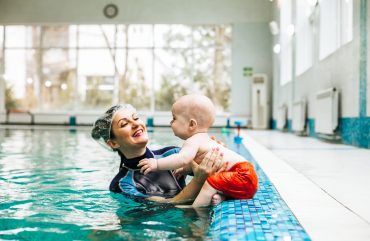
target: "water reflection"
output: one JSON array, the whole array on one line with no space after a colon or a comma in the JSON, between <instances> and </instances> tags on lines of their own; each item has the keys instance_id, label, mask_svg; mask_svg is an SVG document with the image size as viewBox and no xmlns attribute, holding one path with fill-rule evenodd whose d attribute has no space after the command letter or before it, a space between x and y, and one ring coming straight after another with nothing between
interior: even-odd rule
<instances>
[{"instance_id":1,"label":"water reflection","mask_svg":"<svg viewBox=\"0 0 370 241\"><path fill-rule=\"evenodd\" d=\"M172 240L204 240L210 221L210 209L206 208L202 209L182 208L178 208L169 204L160 204L152 202L144 202L146 201L137 202L125 198L118 194L113 197L120 200L120 206L116 212L121 228L118 230L109 230L95 229L87 236L91 240L118 240L123 237L126 240L157 240L161 239Z\"/></svg>"}]
</instances>

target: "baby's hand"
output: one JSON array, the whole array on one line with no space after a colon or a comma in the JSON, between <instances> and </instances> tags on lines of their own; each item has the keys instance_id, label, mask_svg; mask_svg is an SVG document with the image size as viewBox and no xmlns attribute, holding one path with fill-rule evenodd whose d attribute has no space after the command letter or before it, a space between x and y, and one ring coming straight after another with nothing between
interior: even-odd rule
<instances>
[{"instance_id":1,"label":"baby's hand","mask_svg":"<svg viewBox=\"0 0 370 241\"><path fill-rule=\"evenodd\" d=\"M146 174L152 171L154 171L158 170L158 163L157 159L151 158L149 159L144 159L139 162L138 167L141 167L140 172Z\"/></svg>"},{"instance_id":2,"label":"baby's hand","mask_svg":"<svg viewBox=\"0 0 370 241\"><path fill-rule=\"evenodd\" d=\"M179 179L180 177L185 175L185 171L183 167L176 169L173 173L176 179Z\"/></svg>"},{"instance_id":3,"label":"baby's hand","mask_svg":"<svg viewBox=\"0 0 370 241\"><path fill-rule=\"evenodd\" d=\"M186 175L191 173L192 172L191 165L188 165L184 166L175 170L174 173L175 178L179 179L182 176L186 176Z\"/></svg>"}]
</instances>

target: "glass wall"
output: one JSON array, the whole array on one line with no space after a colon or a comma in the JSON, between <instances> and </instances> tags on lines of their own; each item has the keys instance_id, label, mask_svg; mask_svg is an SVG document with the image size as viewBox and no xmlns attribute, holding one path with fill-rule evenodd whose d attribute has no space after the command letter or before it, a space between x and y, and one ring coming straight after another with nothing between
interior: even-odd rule
<instances>
[{"instance_id":1,"label":"glass wall","mask_svg":"<svg viewBox=\"0 0 370 241\"><path fill-rule=\"evenodd\" d=\"M4 54L7 108L27 110L55 111L78 110L78 111L104 109L116 103L130 103L140 110L147 111L169 111L172 104L179 96L189 93L202 93L208 95L214 102L219 111L228 111L231 79L231 26L227 25L68 25L64 26L3 26L5 38Z\"/></svg>"}]
</instances>

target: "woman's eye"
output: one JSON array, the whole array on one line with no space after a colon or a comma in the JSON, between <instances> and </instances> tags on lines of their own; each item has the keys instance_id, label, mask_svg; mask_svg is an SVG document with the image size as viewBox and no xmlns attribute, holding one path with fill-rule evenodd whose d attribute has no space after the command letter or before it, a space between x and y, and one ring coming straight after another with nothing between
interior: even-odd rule
<instances>
[{"instance_id":1,"label":"woman's eye","mask_svg":"<svg viewBox=\"0 0 370 241\"><path fill-rule=\"evenodd\" d=\"M127 124L128 123L121 123L121 127L125 127Z\"/></svg>"},{"instance_id":2,"label":"woman's eye","mask_svg":"<svg viewBox=\"0 0 370 241\"><path fill-rule=\"evenodd\" d=\"M140 119L138 115L136 114L135 113L132 117L134 121L135 119L135 121L139 119Z\"/></svg>"}]
</instances>

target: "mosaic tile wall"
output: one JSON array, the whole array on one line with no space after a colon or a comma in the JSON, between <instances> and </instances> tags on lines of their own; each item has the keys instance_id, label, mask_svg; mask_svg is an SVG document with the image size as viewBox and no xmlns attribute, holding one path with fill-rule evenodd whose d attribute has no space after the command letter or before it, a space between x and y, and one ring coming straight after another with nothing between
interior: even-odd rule
<instances>
[{"instance_id":1,"label":"mosaic tile wall","mask_svg":"<svg viewBox=\"0 0 370 241\"><path fill-rule=\"evenodd\" d=\"M370 117L362 117L358 118L341 118L339 124L339 131L341 135L343 143L352 145L365 148L370 148Z\"/></svg>"},{"instance_id":2,"label":"mosaic tile wall","mask_svg":"<svg viewBox=\"0 0 370 241\"><path fill-rule=\"evenodd\" d=\"M339 118L338 134L341 138L342 143L364 148L370 148L370 117L359 117L355 118ZM309 137L317 137L317 133L315 131L315 119L309 118L306 122L306 126L308 133ZM275 128L276 130L276 125Z\"/></svg>"},{"instance_id":3,"label":"mosaic tile wall","mask_svg":"<svg viewBox=\"0 0 370 241\"><path fill-rule=\"evenodd\" d=\"M282 240L287 241L294 240L301 241L299 240L307 241L311 240L307 234L284 201L280 196L275 188L263 171L258 165L248 151L244 146L234 144L230 139L227 144L255 165L259 179L259 188L254 198L249 200L235 200L225 201L214 208L208 236L207 237L208 240Z\"/></svg>"},{"instance_id":4,"label":"mosaic tile wall","mask_svg":"<svg viewBox=\"0 0 370 241\"><path fill-rule=\"evenodd\" d=\"M360 106L359 115L360 117L364 117L366 116L366 112L367 106L366 108L367 100L367 33L368 29L367 24L367 0L361 0L360 3L360 55L359 78L359 102Z\"/></svg>"}]
</instances>

